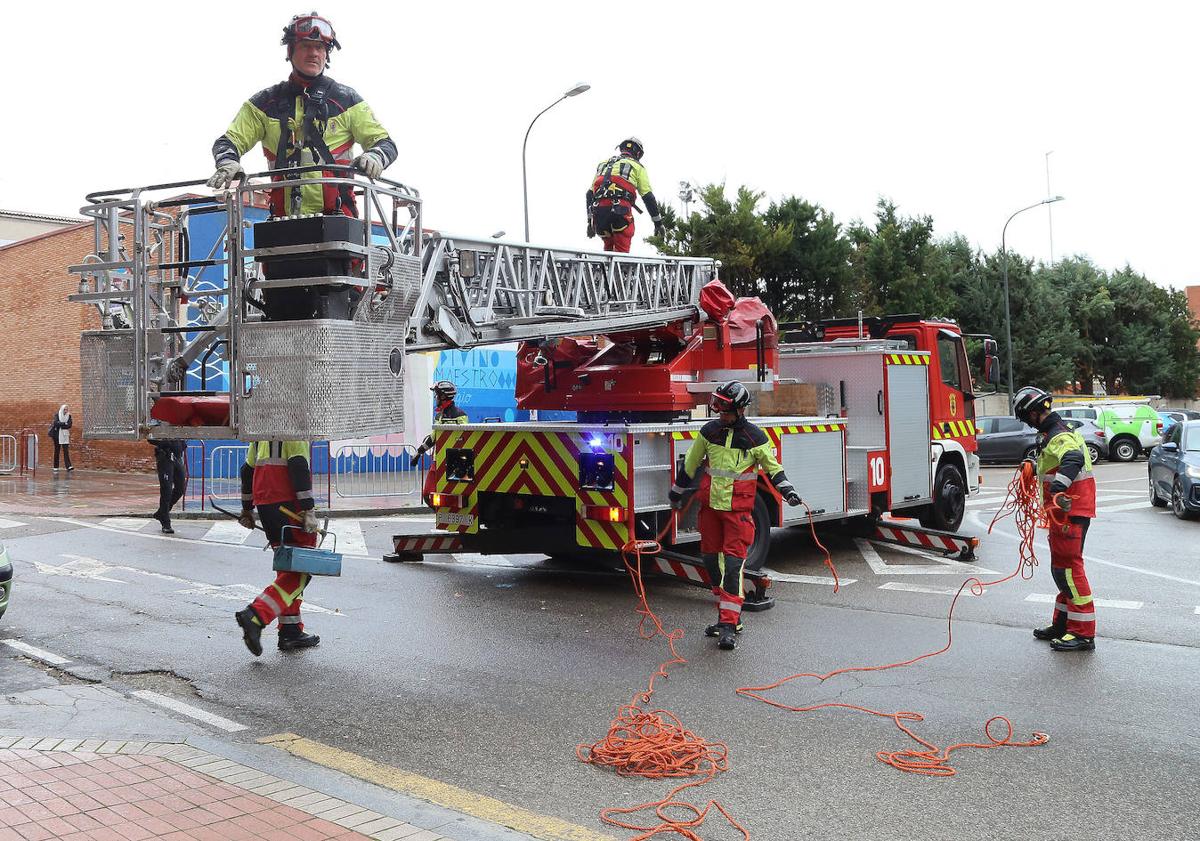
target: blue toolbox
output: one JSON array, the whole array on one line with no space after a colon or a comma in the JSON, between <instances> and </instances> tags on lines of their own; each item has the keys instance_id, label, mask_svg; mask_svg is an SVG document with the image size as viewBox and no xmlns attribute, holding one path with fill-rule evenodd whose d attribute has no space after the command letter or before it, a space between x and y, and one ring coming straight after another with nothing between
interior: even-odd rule
<instances>
[{"instance_id":1,"label":"blue toolbox","mask_svg":"<svg viewBox=\"0 0 1200 841\"><path fill-rule=\"evenodd\" d=\"M334 551L329 550L291 545L281 545L274 550L273 567L274 571L306 573L310 575L341 576L342 555L336 552L336 534L334 534ZM283 531L284 538L288 529L300 530L292 526L284 526Z\"/></svg>"}]
</instances>

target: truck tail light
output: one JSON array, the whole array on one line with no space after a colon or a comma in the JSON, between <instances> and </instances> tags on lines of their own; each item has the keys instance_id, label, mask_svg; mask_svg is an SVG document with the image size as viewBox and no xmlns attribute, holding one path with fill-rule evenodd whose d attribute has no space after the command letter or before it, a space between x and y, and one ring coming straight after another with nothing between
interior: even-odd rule
<instances>
[{"instance_id":1,"label":"truck tail light","mask_svg":"<svg viewBox=\"0 0 1200 841\"><path fill-rule=\"evenodd\" d=\"M1164 426L1163 422L1161 420L1156 423L1156 434L1161 434L1163 430Z\"/></svg>"},{"instance_id":2,"label":"truck tail light","mask_svg":"<svg viewBox=\"0 0 1200 841\"><path fill-rule=\"evenodd\" d=\"M584 519L595 520L603 522L619 523L624 521L626 512L624 508L613 506L584 506Z\"/></svg>"},{"instance_id":3,"label":"truck tail light","mask_svg":"<svg viewBox=\"0 0 1200 841\"><path fill-rule=\"evenodd\" d=\"M431 496L431 505L436 508L439 507L458 509L462 507L462 497L458 495L439 493L433 493Z\"/></svg>"}]
</instances>

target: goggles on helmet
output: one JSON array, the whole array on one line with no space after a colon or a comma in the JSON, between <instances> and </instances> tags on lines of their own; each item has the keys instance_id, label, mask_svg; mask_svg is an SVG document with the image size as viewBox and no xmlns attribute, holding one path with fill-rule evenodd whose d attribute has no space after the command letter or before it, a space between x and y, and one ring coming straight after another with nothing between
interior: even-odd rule
<instances>
[{"instance_id":1,"label":"goggles on helmet","mask_svg":"<svg viewBox=\"0 0 1200 841\"><path fill-rule=\"evenodd\" d=\"M336 37L332 26L328 20L316 15L301 16L293 21L294 37L298 40L310 39L323 41L327 44L332 44L336 42Z\"/></svg>"},{"instance_id":2,"label":"goggles on helmet","mask_svg":"<svg viewBox=\"0 0 1200 841\"><path fill-rule=\"evenodd\" d=\"M713 411L720 412L732 412L736 411L733 399L725 395L714 392L710 397L709 406Z\"/></svg>"}]
</instances>

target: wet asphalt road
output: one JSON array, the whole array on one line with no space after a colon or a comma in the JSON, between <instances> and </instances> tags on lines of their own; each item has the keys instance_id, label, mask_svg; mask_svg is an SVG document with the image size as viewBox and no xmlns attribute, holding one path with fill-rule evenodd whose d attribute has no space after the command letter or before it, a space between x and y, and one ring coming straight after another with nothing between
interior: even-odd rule
<instances>
[{"instance_id":1,"label":"wet asphalt road","mask_svg":"<svg viewBox=\"0 0 1200 841\"><path fill-rule=\"evenodd\" d=\"M751 616L737 652L721 653L699 632L715 613L710 594L669 581L654 582L649 596L666 625L688 631L679 647L688 664L675 666L654 699L701 736L729 744L731 770L695 793L724 803L757 838L1073 838L1079 836L1200 838L1193 782L1200 774L1200 714L1194 700L1200 668L1200 561L1194 524L1148 506L1144 463L1099 466L1101 512L1088 537L1089 576L1099 599L1099 650L1091 655L1055 654L1031 638L1028 628L1048 622L1053 591L1043 537L1036 575L960 600L950 653L904 669L789 684L771 695L796 706L831 700L925 715L916 732L936 744L978 740L987 718L1005 714L1020 737L1040 729L1052 737L1046 747L956 753L952 780L905 775L876 761L874 753L913 745L890 721L846 710L792 714L741 698L732 690L800 673L905 659L944 645L949 594L970 574L992 579L1015 569L1017 543L1010 522L985 539L973 568L846 538L830 538L842 589L815 582L828 575L805 530L776 531L770 565L778 574L776 609ZM235 532L208 522L178 521L176 537L159 536L154 522L20 520L0 531L16 567L17 587L0 633L61 655L96 676L154 670L174 672L201 694L188 702L251 727L239 739L289 731L594 829L600 808L652 800L670 787L662 782L620 778L576 761L575 745L602 737L611 718L665 658L662 640L641 641L628 580L614 569L564 566L533 554L496 559L442 555L423 565L387 565L378 560L393 532L425 530L429 521L365 521L339 525L349 552L342 579L316 579L307 592L306 622L323 640L316 650L284 655L270 647L257 661L246 652L230 616L270 579L268 555ZM1011 469L988 469L984 495L971 501L966 532L986 528ZM739 837L714 825L705 838Z\"/></svg>"}]
</instances>

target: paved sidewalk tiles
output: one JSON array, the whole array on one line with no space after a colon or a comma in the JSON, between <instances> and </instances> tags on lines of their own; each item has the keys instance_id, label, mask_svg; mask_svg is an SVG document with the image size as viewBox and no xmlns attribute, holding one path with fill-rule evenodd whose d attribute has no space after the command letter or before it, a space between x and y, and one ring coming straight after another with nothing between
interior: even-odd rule
<instances>
[{"instance_id":1,"label":"paved sidewalk tiles","mask_svg":"<svg viewBox=\"0 0 1200 841\"><path fill-rule=\"evenodd\" d=\"M396 841L452 841L446 837L185 744L0 736L0 841L136 841L159 838L175 841L318 841L325 839Z\"/></svg>"}]
</instances>

